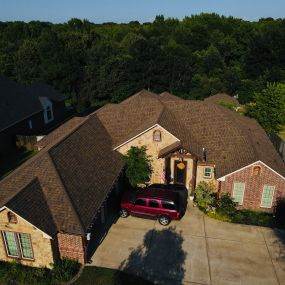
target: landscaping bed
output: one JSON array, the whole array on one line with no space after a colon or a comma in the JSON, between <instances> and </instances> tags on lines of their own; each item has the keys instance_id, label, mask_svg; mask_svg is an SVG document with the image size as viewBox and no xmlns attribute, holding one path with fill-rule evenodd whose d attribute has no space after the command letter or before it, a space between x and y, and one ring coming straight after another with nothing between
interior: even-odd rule
<instances>
[{"instance_id":1,"label":"landscaping bed","mask_svg":"<svg viewBox=\"0 0 285 285\"><path fill-rule=\"evenodd\" d=\"M245 209L237 209L237 203L234 202L232 197L227 194L222 195L220 198L215 195L213 185L202 182L197 187L195 190L195 197L194 202L196 206L208 216L212 218L226 222L236 223L241 224L253 225L267 227L272 227L284 228L283 218L284 216L284 210L285 206L284 201L280 203L280 208L276 207L274 214L269 213L261 212Z\"/></svg>"},{"instance_id":2,"label":"landscaping bed","mask_svg":"<svg viewBox=\"0 0 285 285\"><path fill-rule=\"evenodd\" d=\"M82 274L73 284L74 285L129 285L133 285L131 284L140 285L150 285L154 284L150 282L138 277L113 269L95 267L91 266L93 267L85 267Z\"/></svg>"},{"instance_id":3,"label":"landscaping bed","mask_svg":"<svg viewBox=\"0 0 285 285\"><path fill-rule=\"evenodd\" d=\"M0 284L11 285L17 284L18 285L54 285L69 281L72 277L76 275L80 268L80 264L76 261L68 259L63 259L55 264L52 270L45 268L35 268L27 266L24 266L15 261L16 262L0 262Z\"/></svg>"}]
</instances>

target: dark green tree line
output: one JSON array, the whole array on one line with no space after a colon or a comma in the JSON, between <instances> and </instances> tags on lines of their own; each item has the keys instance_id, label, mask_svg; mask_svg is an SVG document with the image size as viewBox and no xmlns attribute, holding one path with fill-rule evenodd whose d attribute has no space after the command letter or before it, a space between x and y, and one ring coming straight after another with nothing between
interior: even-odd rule
<instances>
[{"instance_id":1,"label":"dark green tree line","mask_svg":"<svg viewBox=\"0 0 285 285\"><path fill-rule=\"evenodd\" d=\"M151 23L140 23L135 21L125 24L108 23L102 24L95 24L86 20L74 19L62 24L33 21L28 23L20 22L0 22L0 73L24 83L43 81L56 87L70 99L72 103L83 108L92 104L101 104L121 101L142 88L149 89L155 92L169 91L184 98L201 99L219 92L226 92L230 94L238 94L241 102L246 103L254 99L253 94L264 89L268 82L276 82L285 83L285 19L265 18L253 23L230 17L226 17L215 14L201 14L195 16L187 17L181 20L159 16Z\"/></svg>"}]
</instances>

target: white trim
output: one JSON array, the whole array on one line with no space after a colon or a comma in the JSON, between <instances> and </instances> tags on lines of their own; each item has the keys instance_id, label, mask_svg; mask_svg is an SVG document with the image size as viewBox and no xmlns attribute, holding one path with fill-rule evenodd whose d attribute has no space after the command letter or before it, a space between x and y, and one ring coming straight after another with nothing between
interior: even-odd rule
<instances>
[{"instance_id":1,"label":"white trim","mask_svg":"<svg viewBox=\"0 0 285 285\"><path fill-rule=\"evenodd\" d=\"M262 164L273 172L280 177L285 180L285 177L284 177L280 174L274 170L266 164L260 160L257 161L252 163L248 165L237 170L223 176L217 179L219 181L225 181L225 179L226 177L231 175L235 173L243 170L254 165L255 164L260 163Z\"/></svg>"},{"instance_id":2,"label":"white trim","mask_svg":"<svg viewBox=\"0 0 285 285\"><path fill-rule=\"evenodd\" d=\"M263 187L262 195L260 204L260 208L269 209L271 209L272 208L273 200L275 193L276 187L272 185L265 184ZM273 187L273 192L271 201L270 206L271 207L266 207L262 206L263 197L264 193L264 190L266 186Z\"/></svg>"},{"instance_id":3,"label":"white trim","mask_svg":"<svg viewBox=\"0 0 285 285\"><path fill-rule=\"evenodd\" d=\"M242 199L241 203L238 203L239 206L243 205L244 198L245 188L245 183L243 182L234 182L233 184L232 197L234 198L235 183L236 184L243 184L243 188Z\"/></svg>"},{"instance_id":4,"label":"white trim","mask_svg":"<svg viewBox=\"0 0 285 285\"><path fill-rule=\"evenodd\" d=\"M164 128L158 124L156 124L152 126L140 133L126 141L119 145L114 148L113 150L116 150L122 146L135 139L143 134L156 127L160 127L161 128L173 137L179 141L181 141L178 138Z\"/></svg>"},{"instance_id":5,"label":"white trim","mask_svg":"<svg viewBox=\"0 0 285 285\"><path fill-rule=\"evenodd\" d=\"M42 231L42 230L38 228L34 225L32 224L28 221L22 217L12 210L6 206L2 206L4 207L0 208L0 212L1 212L6 209L6 210L10 211L15 214L15 215L19 217L30 225L34 227L41 232L42 232L42 233L46 239L47 238L52 239L52 237L46 233Z\"/></svg>"}]
</instances>

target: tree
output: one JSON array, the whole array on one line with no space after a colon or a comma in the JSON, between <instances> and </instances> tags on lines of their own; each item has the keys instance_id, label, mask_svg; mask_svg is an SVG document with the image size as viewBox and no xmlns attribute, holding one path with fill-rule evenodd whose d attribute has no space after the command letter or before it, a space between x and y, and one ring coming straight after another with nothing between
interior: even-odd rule
<instances>
[{"instance_id":1,"label":"tree","mask_svg":"<svg viewBox=\"0 0 285 285\"><path fill-rule=\"evenodd\" d=\"M266 131L268 133L276 132L280 131L282 127L285 123L285 84L277 83L279 84L272 84L268 83L267 87L260 92L255 94L255 104L251 104L247 106L247 112L246 110L247 115L255 118Z\"/></svg>"},{"instance_id":2,"label":"tree","mask_svg":"<svg viewBox=\"0 0 285 285\"><path fill-rule=\"evenodd\" d=\"M124 159L126 163L126 175L128 179L130 184L134 187L138 184L142 184L148 181L149 180L152 173L151 161L149 157L146 152L146 147L131 147L128 151L126 156L125 154Z\"/></svg>"},{"instance_id":3,"label":"tree","mask_svg":"<svg viewBox=\"0 0 285 285\"><path fill-rule=\"evenodd\" d=\"M213 184L205 182L200 182L197 186L195 190L195 201L200 209L206 211L208 210L208 208L214 205L215 199L214 194L215 188Z\"/></svg>"}]
</instances>

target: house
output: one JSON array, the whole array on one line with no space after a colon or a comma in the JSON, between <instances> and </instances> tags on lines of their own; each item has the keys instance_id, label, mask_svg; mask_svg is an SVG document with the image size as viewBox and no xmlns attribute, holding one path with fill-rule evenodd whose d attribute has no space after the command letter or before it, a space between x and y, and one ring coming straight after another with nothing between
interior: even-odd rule
<instances>
[{"instance_id":1,"label":"house","mask_svg":"<svg viewBox=\"0 0 285 285\"><path fill-rule=\"evenodd\" d=\"M0 260L10 260L15 257L24 264L35 266L49 266L59 257L67 256L85 263L112 223L117 211L123 187L124 162L122 156L132 146L146 146L148 154L151 156L153 172L148 183L184 183L192 195L196 185L202 181L214 183L218 194L229 193L239 204L240 208L250 208L261 211L272 211L277 200L285 194L285 166L264 131L255 120L240 115L212 102L184 100L166 92L159 95L144 90L118 104L108 104L85 118L74 118L55 130L38 143L39 154L37 154L0 182L0 229L2 237L0 241Z\"/></svg>"},{"instance_id":2,"label":"house","mask_svg":"<svg viewBox=\"0 0 285 285\"><path fill-rule=\"evenodd\" d=\"M16 135L22 135L29 136L42 134L56 125L64 119L65 115L65 110L64 97L52 87L42 83L35 83L30 86L25 86L0 75L0 156L14 149L16 145Z\"/></svg>"}]
</instances>

